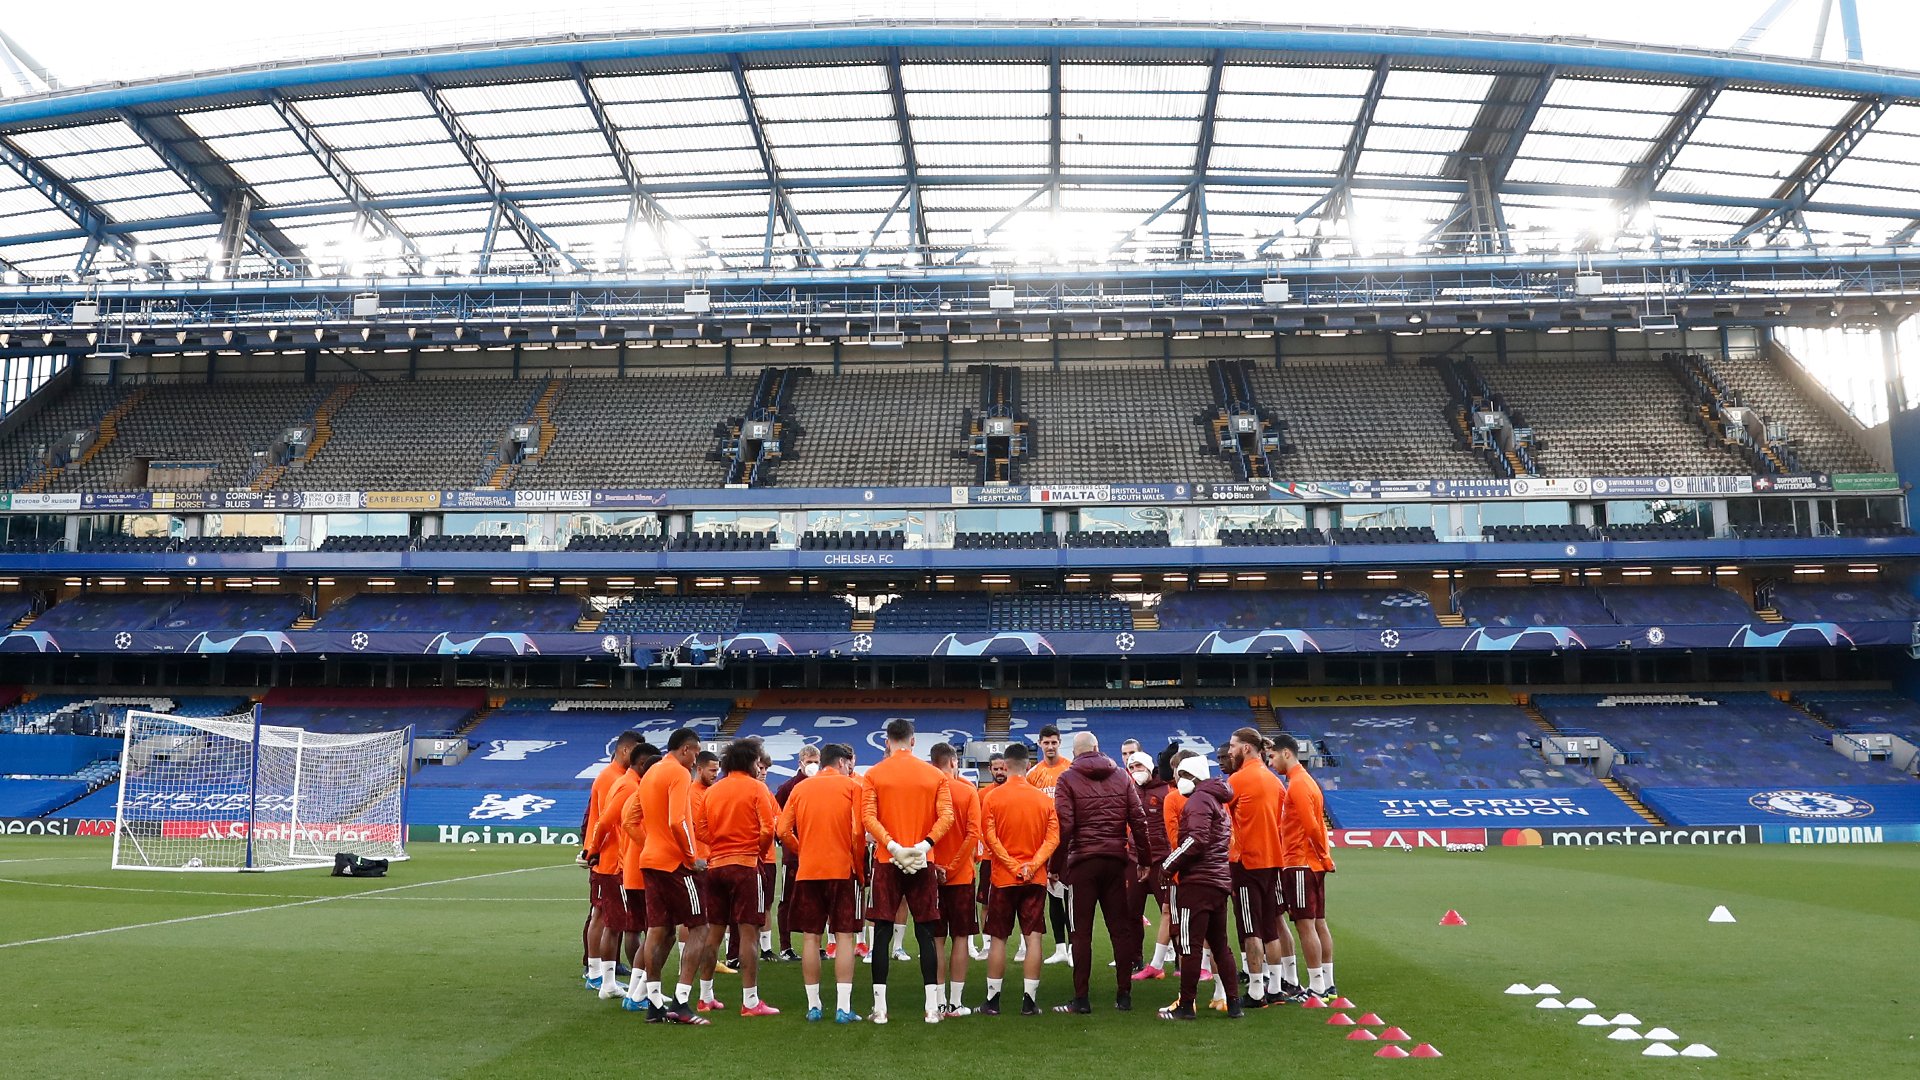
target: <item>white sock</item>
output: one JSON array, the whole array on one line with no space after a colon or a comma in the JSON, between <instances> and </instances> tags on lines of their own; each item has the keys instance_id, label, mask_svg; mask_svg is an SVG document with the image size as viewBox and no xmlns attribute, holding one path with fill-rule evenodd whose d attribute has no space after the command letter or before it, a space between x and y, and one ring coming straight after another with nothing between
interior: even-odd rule
<instances>
[{"instance_id":1,"label":"white sock","mask_svg":"<svg viewBox=\"0 0 1920 1080\"><path fill-rule=\"evenodd\" d=\"M929 1013L937 1013L943 1003L943 987L939 984L931 984L924 987L926 1004L925 1011Z\"/></svg>"},{"instance_id":2,"label":"white sock","mask_svg":"<svg viewBox=\"0 0 1920 1080\"><path fill-rule=\"evenodd\" d=\"M1175 958L1175 951L1171 943L1156 944L1154 956L1154 966L1163 967Z\"/></svg>"},{"instance_id":3,"label":"white sock","mask_svg":"<svg viewBox=\"0 0 1920 1080\"><path fill-rule=\"evenodd\" d=\"M986 996L989 998L997 997L1002 991L1003 983L1002 979L990 978L986 980Z\"/></svg>"},{"instance_id":4,"label":"white sock","mask_svg":"<svg viewBox=\"0 0 1920 1080\"><path fill-rule=\"evenodd\" d=\"M873 1010L879 1012L887 1012L887 997L888 987L884 985L875 985L873 989Z\"/></svg>"},{"instance_id":5,"label":"white sock","mask_svg":"<svg viewBox=\"0 0 1920 1080\"><path fill-rule=\"evenodd\" d=\"M1297 955L1283 958L1280 962L1281 966L1282 978L1287 982L1298 984L1299 980L1297 970Z\"/></svg>"},{"instance_id":6,"label":"white sock","mask_svg":"<svg viewBox=\"0 0 1920 1080\"><path fill-rule=\"evenodd\" d=\"M658 981L650 979L646 985L647 998L653 1006L663 1008L666 1004L662 991L662 984Z\"/></svg>"},{"instance_id":7,"label":"white sock","mask_svg":"<svg viewBox=\"0 0 1920 1080\"><path fill-rule=\"evenodd\" d=\"M680 982L675 985L675 1001L684 1004L688 1002L691 994L692 988L688 983Z\"/></svg>"},{"instance_id":8,"label":"white sock","mask_svg":"<svg viewBox=\"0 0 1920 1080\"><path fill-rule=\"evenodd\" d=\"M957 1008L961 1006L965 982L950 982L948 986L947 1003Z\"/></svg>"},{"instance_id":9,"label":"white sock","mask_svg":"<svg viewBox=\"0 0 1920 1080\"><path fill-rule=\"evenodd\" d=\"M742 1008L751 1008L759 1003L759 998L758 992L756 986L744 986L742 989Z\"/></svg>"},{"instance_id":10,"label":"white sock","mask_svg":"<svg viewBox=\"0 0 1920 1080\"><path fill-rule=\"evenodd\" d=\"M1325 990L1325 985L1321 969L1316 968L1309 970L1309 988L1311 992L1318 994Z\"/></svg>"},{"instance_id":11,"label":"white sock","mask_svg":"<svg viewBox=\"0 0 1920 1080\"><path fill-rule=\"evenodd\" d=\"M646 998L647 979L646 972L636 969L632 971L627 989L627 997L632 1000L638 1001Z\"/></svg>"},{"instance_id":12,"label":"white sock","mask_svg":"<svg viewBox=\"0 0 1920 1080\"><path fill-rule=\"evenodd\" d=\"M1225 1000L1226 996L1226 992L1223 981L1220 975L1215 974L1213 978L1214 993L1212 997L1216 1000Z\"/></svg>"},{"instance_id":13,"label":"white sock","mask_svg":"<svg viewBox=\"0 0 1920 1080\"><path fill-rule=\"evenodd\" d=\"M804 985L808 1009L821 1009L821 991L818 983Z\"/></svg>"},{"instance_id":14,"label":"white sock","mask_svg":"<svg viewBox=\"0 0 1920 1080\"><path fill-rule=\"evenodd\" d=\"M759 945L762 952L770 951L772 942L772 931L768 930L761 930L759 937Z\"/></svg>"},{"instance_id":15,"label":"white sock","mask_svg":"<svg viewBox=\"0 0 1920 1080\"><path fill-rule=\"evenodd\" d=\"M836 982L836 993L837 1011L851 1012L852 1004L853 982Z\"/></svg>"},{"instance_id":16,"label":"white sock","mask_svg":"<svg viewBox=\"0 0 1920 1080\"><path fill-rule=\"evenodd\" d=\"M1321 965L1321 970L1323 971L1326 985L1331 986L1336 985L1334 978L1333 965L1331 961Z\"/></svg>"},{"instance_id":17,"label":"white sock","mask_svg":"<svg viewBox=\"0 0 1920 1080\"><path fill-rule=\"evenodd\" d=\"M714 980L700 980L699 984L701 999L699 1000L706 1001L714 1000Z\"/></svg>"},{"instance_id":18,"label":"white sock","mask_svg":"<svg viewBox=\"0 0 1920 1080\"><path fill-rule=\"evenodd\" d=\"M1041 980L1037 979L1023 979L1024 992L1028 997L1032 997L1037 1001L1039 987Z\"/></svg>"},{"instance_id":19,"label":"white sock","mask_svg":"<svg viewBox=\"0 0 1920 1080\"><path fill-rule=\"evenodd\" d=\"M1243 992L1246 996L1264 997L1264 989L1266 981L1266 971L1263 969L1250 971Z\"/></svg>"}]
</instances>

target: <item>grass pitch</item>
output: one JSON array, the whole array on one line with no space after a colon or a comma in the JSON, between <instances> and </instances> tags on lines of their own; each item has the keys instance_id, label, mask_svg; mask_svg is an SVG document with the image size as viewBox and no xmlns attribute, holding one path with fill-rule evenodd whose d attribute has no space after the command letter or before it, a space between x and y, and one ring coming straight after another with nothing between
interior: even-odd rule
<instances>
[{"instance_id":1,"label":"grass pitch","mask_svg":"<svg viewBox=\"0 0 1920 1080\"><path fill-rule=\"evenodd\" d=\"M746 1020L730 1010L705 1030L650 1026L582 989L577 961L586 882L561 848L420 846L383 881L338 880L312 870L265 875L111 873L105 840L0 839L0 1074L15 1080L62 1077L597 1077L637 1068L653 1075L988 1078L1064 1068L1077 1073L1343 1077L1398 1072L1467 1077L1702 1075L1732 1077L1886 1077L1910 1074L1920 1034L1920 969L1912 949L1920 913L1920 846L1492 850L1483 854L1346 850L1328 890L1340 988L1357 1005L1442 1050L1443 1060L1383 1061L1316 1010L1270 1009L1234 1023L1209 1012L1194 1024L1161 1023L1152 1012L1174 993L1172 981L1142 985L1133 1014L1114 1013L1104 954L1094 978L1094 1016L968 1018L932 1028L920 1023L916 965L893 966L894 1024L884 1028L805 1024L797 964L766 965L761 991L785 1016ZM1719 1052L1715 1060L1643 1058L1644 1043L1608 1041L1605 1028L1577 1027L1579 1012L1545 1011L1502 991L1513 982L1551 982L1608 1014L1625 1011ZM1068 972L1046 967L1043 1005L1068 996ZM721 976L720 998L738 1009L738 979ZM1726 903L1740 922L1709 926L1713 905ZM974 964L967 1003L979 1004L985 972ZM1468 918L1463 929L1435 925L1449 907ZM870 1003L863 966L855 1006Z\"/></svg>"}]
</instances>

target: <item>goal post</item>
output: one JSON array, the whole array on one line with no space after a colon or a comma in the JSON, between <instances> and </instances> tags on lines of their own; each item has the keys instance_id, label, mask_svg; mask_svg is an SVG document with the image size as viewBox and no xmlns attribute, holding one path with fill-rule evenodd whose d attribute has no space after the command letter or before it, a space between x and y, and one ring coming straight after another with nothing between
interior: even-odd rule
<instances>
[{"instance_id":1,"label":"goal post","mask_svg":"<svg viewBox=\"0 0 1920 1080\"><path fill-rule=\"evenodd\" d=\"M338 852L391 860L406 859L406 788L412 762L412 729L342 734L263 724L257 705L252 713L218 718L190 718L133 710L127 714L112 861L113 868L182 871L278 870L330 865Z\"/></svg>"}]
</instances>

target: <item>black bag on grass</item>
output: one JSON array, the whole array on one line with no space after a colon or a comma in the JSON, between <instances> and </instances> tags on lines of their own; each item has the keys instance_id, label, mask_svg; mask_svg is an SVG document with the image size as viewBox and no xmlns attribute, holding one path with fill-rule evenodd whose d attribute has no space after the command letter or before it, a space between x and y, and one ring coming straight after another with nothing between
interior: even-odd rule
<instances>
[{"instance_id":1,"label":"black bag on grass","mask_svg":"<svg viewBox=\"0 0 1920 1080\"><path fill-rule=\"evenodd\" d=\"M385 859L370 859L355 854L342 852L336 854L331 877L385 877L389 866L389 861Z\"/></svg>"}]
</instances>

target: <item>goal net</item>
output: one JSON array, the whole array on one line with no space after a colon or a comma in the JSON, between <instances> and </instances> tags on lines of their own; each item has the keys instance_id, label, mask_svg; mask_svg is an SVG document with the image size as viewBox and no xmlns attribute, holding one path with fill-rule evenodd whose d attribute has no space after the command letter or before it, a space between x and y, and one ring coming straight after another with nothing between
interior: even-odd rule
<instances>
[{"instance_id":1,"label":"goal net","mask_svg":"<svg viewBox=\"0 0 1920 1080\"><path fill-rule=\"evenodd\" d=\"M112 865L117 869L171 870L273 870L330 865L338 852L392 860L405 859L405 799L412 754L412 729L339 735L259 723L257 708L253 714L218 718L189 718L132 710L127 715Z\"/></svg>"}]
</instances>

